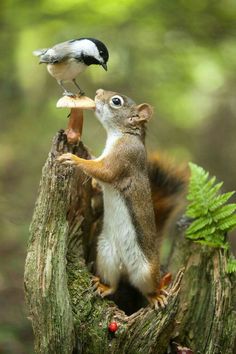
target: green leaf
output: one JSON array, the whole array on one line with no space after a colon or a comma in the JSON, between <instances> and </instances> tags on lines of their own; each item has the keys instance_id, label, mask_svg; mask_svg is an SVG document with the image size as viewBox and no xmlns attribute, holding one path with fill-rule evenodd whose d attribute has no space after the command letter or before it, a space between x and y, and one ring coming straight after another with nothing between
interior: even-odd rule
<instances>
[{"instance_id":1,"label":"green leaf","mask_svg":"<svg viewBox=\"0 0 236 354\"><path fill-rule=\"evenodd\" d=\"M216 230L216 228L214 227L209 227L205 228L197 232L192 232L194 233L189 232L189 228L187 229L186 234L189 238L194 239L201 239L205 238L209 235L212 235Z\"/></svg>"},{"instance_id":2,"label":"green leaf","mask_svg":"<svg viewBox=\"0 0 236 354\"><path fill-rule=\"evenodd\" d=\"M226 203L232 196L235 192L233 191L234 192L230 192L222 194L217 196L215 200L213 205L210 207L210 211L214 211Z\"/></svg>"},{"instance_id":3,"label":"green leaf","mask_svg":"<svg viewBox=\"0 0 236 354\"><path fill-rule=\"evenodd\" d=\"M232 229L236 226L236 215L232 215L234 216L229 216L219 222L218 228L223 231L228 231Z\"/></svg>"},{"instance_id":4,"label":"green leaf","mask_svg":"<svg viewBox=\"0 0 236 354\"><path fill-rule=\"evenodd\" d=\"M213 218L216 222L227 217L228 216L232 215L235 211L236 209L236 205L235 203L231 203L233 204L230 204L223 206L222 207L217 209L213 214Z\"/></svg>"},{"instance_id":5,"label":"green leaf","mask_svg":"<svg viewBox=\"0 0 236 354\"><path fill-rule=\"evenodd\" d=\"M227 264L226 272L230 274L236 272L236 259L234 257L230 257Z\"/></svg>"},{"instance_id":6,"label":"green leaf","mask_svg":"<svg viewBox=\"0 0 236 354\"><path fill-rule=\"evenodd\" d=\"M220 241L215 240L215 241L198 240L194 242L210 247L221 248L227 250L229 249L229 244L227 243L223 243Z\"/></svg>"},{"instance_id":7,"label":"green leaf","mask_svg":"<svg viewBox=\"0 0 236 354\"><path fill-rule=\"evenodd\" d=\"M203 188L202 192L205 193L204 198L208 200L208 202L211 198L215 198L217 192L219 191L223 184L223 182L219 183L218 183L213 187L208 189L208 187L206 184L207 189Z\"/></svg>"},{"instance_id":8,"label":"green leaf","mask_svg":"<svg viewBox=\"0 0 236 354\"><path fill-rule=\"evenodd\" d=\"M188 207L186 211L186 215L192 218L198 218L202 216L206 216L208 212L208 210L204 210L199 204L199 206L195 205L192 205Z\"/></svg>"},{"instance_id":9,"label":"green leaf","mask_svg":"<svg viewBox=\"0 0 236 354\"><path fill-rule=\"evenodd\" d=\"M187 216L195 219L186 231L186 237L200 243L215 247L228 248L228 244L225 236L228 231L236 227L236 215L234 214L236 210L236 204L231 204L225 205L234 192L231 192L220 194L220 190L223 184L222 182L216 183L216 177L209 177L209 173L202 168L190 162L191 175L187 199L189 202L186 211Z\"/></svg>"},{"instance_id":10,"label":"green leaf","mask_svg":"<svg viewBox=\"0 0 236 354\"><path fill-rule=\"evenodd\" d=\"M207 225L211 224L212 220L213 219L207 218L199 218L193 222L189 227L187 231L188 234L194 233L205 227Z\"/></svg>"}]
</instances>

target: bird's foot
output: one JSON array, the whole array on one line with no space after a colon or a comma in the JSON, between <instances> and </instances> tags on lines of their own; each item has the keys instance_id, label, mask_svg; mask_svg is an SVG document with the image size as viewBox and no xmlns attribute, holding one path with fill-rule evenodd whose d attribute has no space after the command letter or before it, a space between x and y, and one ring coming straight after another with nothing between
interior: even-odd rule
<instances>
[{"instance_id":1,"label":"bird's foot","mask_svg":"<svg viewBox=\"0 0 236 354\"><path fill-rule=\"evenodd\" d=\"M115 291L115 289L107 285L103 284L100 282L100 278L95 276L92 278L93 288L94 292L103 298L104 297L113 294Z\"/></svg>"},{"instance_id":2,"label":"bird's foot","mask_svg":"<svg viewBox=\"0 0 236 354\"><path fill-rule=\"evenodd\" d=\"M64 91L63 94L63 96L74 97L76 97L76 94L73 93L68 91Z\"/></svg>"},{"instance_id":3,"label":"bird's foot","mask_svg":"<svg viewBox=\"0 0 236 354\"><path fill-rule=\"evenodd\" d=\"M168 303L168 301L167 299L169 295L169 293L166 289L170 284L172 278L170 273L168 273L164 275L161 280L157 290L156 293L146 296L151 305L152 306L157 310L160 308L165 308Z\"/></svg>"},{"instance_id":4,"label":"bird's foot","mask_svg":"<svg viewBox=\"0 0 236 354\"><path fill-rule=\"evenodd\" d=\"M81 89L77 82L76 83L76 79L74 79L72 80L74 84L77 88L79 91L78 96L80 97L85 95L85 94Z\"/></svg>"},{"instance_id":5,"label":"bird's foot","mask_svg":"<svg viewBox=\"0 0 236 354\"><path fill-rule=\"evenodd\" d=\"M81 97L85 95L85 92L81 91L79 91L78 96Z\"/></svg>"},{"instance_id":6,"label":"bird's foot","mask_svg":"<svg viewBox=\"0 0 236 354\"><path fill-rule=\"evenodd\" d=\"M66 153L64 154L63 154L57 158L58 161L64 164L69 165L77 165L78 163L79 158L75 155L70 153Z\"/></svg>"}]
</instances>

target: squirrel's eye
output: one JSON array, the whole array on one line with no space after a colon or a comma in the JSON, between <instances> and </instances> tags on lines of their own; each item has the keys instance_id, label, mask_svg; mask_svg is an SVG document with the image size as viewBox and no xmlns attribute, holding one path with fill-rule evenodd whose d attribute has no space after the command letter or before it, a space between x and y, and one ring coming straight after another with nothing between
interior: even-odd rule
<instances>
[{"instance_id":1,"label":"squirrel's eye","mask_svg":"<svg viewBox=\"0 0 236 354\"><path fill-rule=\"evenodd\" d=\"M115 108L119 108L123 106L124 102L123 98L121 96L115 95L117 96L113 96L110 100L110 103L111 107Z\"/></svg>"}]
</instances>

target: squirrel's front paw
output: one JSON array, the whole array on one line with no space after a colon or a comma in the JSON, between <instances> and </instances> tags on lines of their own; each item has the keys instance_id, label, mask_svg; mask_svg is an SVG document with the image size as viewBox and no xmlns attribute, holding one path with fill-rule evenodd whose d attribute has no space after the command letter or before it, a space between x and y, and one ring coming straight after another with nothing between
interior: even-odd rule
<instances>
[{"instance_id":1,"label":"squirrel's front paw","mask_svg":"<svg viewBox=\"0 0 236 354\"><path fill-rule=\"evenodd\" d=\"M72 165L76 165L77 163L78 158L77 156L72 154L73 153L67 153L63 154L57 158L58 161L64 164Z\"/></svg>"}]
</instances>

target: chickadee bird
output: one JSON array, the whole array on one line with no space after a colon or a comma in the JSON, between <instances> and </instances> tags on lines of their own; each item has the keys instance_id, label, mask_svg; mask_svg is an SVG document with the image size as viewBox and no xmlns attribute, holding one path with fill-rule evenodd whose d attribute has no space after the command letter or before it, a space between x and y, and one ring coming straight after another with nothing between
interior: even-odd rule
<instances>
[{"instance_id":1,"label":"chickadee bird","mask_svg":"<svg viewBox=\"0 0 236 354\"><path fill-rule=\"evenodd\" d=\"M48 72L55 78L64 91L63 95L74 96L74 94L67 91L63 84L63 81L72 81L79 90L81 96L84 94L77 83L75 77L85 70L88 66L93 64L102 66L107 72L107 63L109 56L106 46L99 40L92 38L81 38L71 40L57 44L51 48L37 50L33 52L34 55L40 57L39 63L46 63Z\"/></svg>"}]
</instances>

